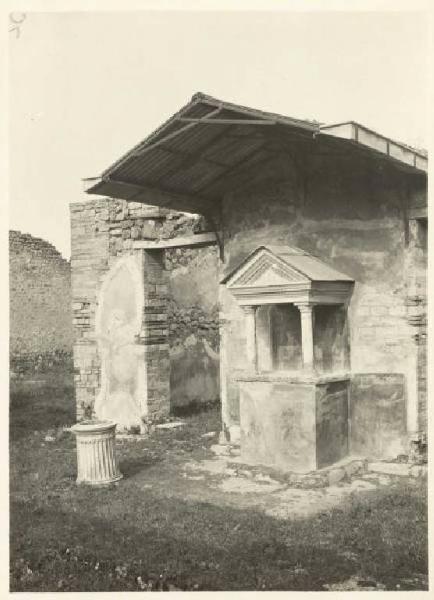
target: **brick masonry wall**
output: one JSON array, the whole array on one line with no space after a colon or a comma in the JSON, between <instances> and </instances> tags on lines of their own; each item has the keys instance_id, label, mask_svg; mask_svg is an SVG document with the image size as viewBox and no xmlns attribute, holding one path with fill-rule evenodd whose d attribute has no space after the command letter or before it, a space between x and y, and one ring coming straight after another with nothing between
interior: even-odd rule
<instances>
[{"instance_id":1,"label":"brick masonry wall","mask_svg":"<svg viewBox=\"0 0 434 600\"><path fill-rule=\"evenodd\" d=\"M417 354L417 383L419 404L418 409L418 428L421 433L427 433L427 313L427 266L428 259L427 244L428 226L427 219L415 219L410 221L409 234L409 250L407 259L408 263L407 268L410 281L410 288L409 299L412 304L416 303L416 308L419 315L418 323L412 332ZM417 196L412 200L415 205L423 205L423 201Z\"/></svg>"},{"instance_id":2,"label":"brick masonry wall","mask_svg":"<svg viewBox=\"0 0 434 600\"><path fill-rule=\"evenodd\" d=\"M75 341L74 349L75 381L78 419L83 417L85 407L92 407L101 385L101 367L95 335L95 320L99 291L106 274L116 259L135 253L133 246L134 241L168 239L201 231L204 226L202 219L142 204L111 199L100 199L71 204L72 281ZM209 401L218 397L218 358L216 354L210 359L208 355L213 353L217 343L215 333L217 311L204 301L206 296L213 295L213 302L217 301L215 272L207 275L213 283L214 287L208 285L208 291L196 292L194 282L202 276L207 254L213 255L213 249L179 249L163 252L164 270L159 273L163 279L158 283L146 281L146 273L153 271L149 263L143 267L148 291L153 284L158 296L146 295L144 323L155 318L156 310L159 319L168 313L168 321L162 330L169 332L171 383L171 408L194 401ZM148 376L155 379L155 398L163 396L158 396L158 370L167 367L166 358L158 355L149 363ZM189 281L190 295L187 299L184 293L173 294L175 278L182 285ZM199 332L197 343L192 343L192 338L188 341L187 330L192 336ZM185 369L186 364L198 364L196 370ZM176 377L182 370L182 386ZM202 360L206 354L210 362Z\"/></svg>"},{"instance_id":3,"label":"brick masonry wall","mask_svg":"<svg viewBox=\"0 0 434 600\"><path fill-rule=\"evenodd\" d=\"M225 242L225 257L222 274L229 272L259 245L276 244L297 246L325 260L332 266L354 278L356 283L349 310L349 320L351 347L351 368L352 372L407 373L412 346L411 333L407 320L408 271L406 257L409 250L407 210L414 196L427 202L423 182L369 161L345 159L339 162L330 157L307 158L303 179L289 157L282 156L266 167L243 189L227 195L223 201L221 226ZM226 366L222 372L222 401L227 422L237 422L239 418L237 374L243 368L245 347L243 314L232 297L222 285L220 294L223 329L222 356Z\"/></svg>"},{"instance_id":4,"label":"brick masonry wall","mask_svg":"<svg viewBox=\"0 0 434 600\"><path fill-rule=\"evenodd\" d=\"M95 319L97 295L97 291L104 275L108 271L109 251L109 210L105 201L97 201L77 203L70 206L71 218L71 257L72 279L72 298L74 337L74 373L77 414L80 419L85 413L85 409L91 409L94 404L96 393L100 385L100 359L97 352L97 346L95 334Z\"/></svg>"},{"instance_id":5,"label":"brick masonry wall","mask_svg":"<svg viewBox=\"0 0 434 600\"><path fill-rule=\"evenodd\" d=\"M9 231L9 263L10 309L10 365L12 373L21 374L47 370L55 366L71 368L73 336L71 313L71 274L70 263L61 256L54 246L44 240L16 231Z\"/></svg>"}]
</instances>

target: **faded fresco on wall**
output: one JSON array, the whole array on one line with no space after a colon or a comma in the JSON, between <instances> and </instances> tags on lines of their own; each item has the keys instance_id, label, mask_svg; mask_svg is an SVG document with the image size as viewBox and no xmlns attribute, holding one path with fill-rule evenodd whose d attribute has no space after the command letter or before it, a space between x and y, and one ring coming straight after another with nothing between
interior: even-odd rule
<instances>
[{"instance_id":1,"label":"faded fresco on wall","mask_svg":"<svg viewBox=\"0 0 434 600\"><path fill-rule=\"evenodd\" d=\"M136 343L136 337L140 331L141 317L143 301L141 297L139 272L133 258L129 257L117 262L108 275L101 290L99 308L97 316L97 337L101 362L101 388L95 404L95 413L98 418L113 420L117 423L119 429L129 429L133 427L141 427L144 408L144 400L145 388L143 384L145 375L145 364L143 358L143 346Z\"/></svg>"}]
</instances>

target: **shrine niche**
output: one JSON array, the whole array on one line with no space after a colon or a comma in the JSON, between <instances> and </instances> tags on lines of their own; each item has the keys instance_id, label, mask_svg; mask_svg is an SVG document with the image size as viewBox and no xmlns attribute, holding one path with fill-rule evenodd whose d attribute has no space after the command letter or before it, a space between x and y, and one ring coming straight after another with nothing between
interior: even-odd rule
<instances>
[{"instance_id":1,"label":"shrine niche","mask_svg":"<svg viewBox=\"0 0 434 600\"><path fill-rule=\"evenodd\" d=\"M308 471L326 466L344 457L348 451L348 421L349 339L347 327L347 308L355 281L315 257L299 249L285 246L262 246L257 249L223 280L244 312L245 330L245 370L238 378L240 394L241 454L245 461L296 471Z\"/></svg>"}]
</instances>

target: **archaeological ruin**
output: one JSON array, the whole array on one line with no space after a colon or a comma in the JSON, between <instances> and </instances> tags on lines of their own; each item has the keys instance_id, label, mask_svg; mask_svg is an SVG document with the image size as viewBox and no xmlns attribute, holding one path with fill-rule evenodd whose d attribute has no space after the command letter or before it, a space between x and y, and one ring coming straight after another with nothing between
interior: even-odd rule
<instances>
[{"instance_id":1,"label":"archaeological ruin","mask_svg":"<svg viewBox=\"0 0 434 600\"><path fill-rule=\"evenodd\" d=\"M57 368L72 371L73 328L71 314L71 271L70 264L53 245L42 239L12 229L9 233L9 257L10 337L9 342L11 375L17 377Z\"/></svg>"},{"instance_id":2,"label":"archaeological ruin","mask_svg":"<svg viewBox=\"0 0 434 600\"><path fill-rule=\"evenodd\" d=\"M427 157L425 152L391 140L353 121L326 126L232 104L197 93L187 105L100 175L85 181L90 200L71 204L73 310L75 383L78 420L88 413L117 422L120 429L140 431L146 423L162 420L178 406L220 400L222 420L220 444L239 444L243 461L302 472L320 469L350 455L388 458L417 453L426 442L427 417L426 376Z\"/></svg>"}]
</instances>

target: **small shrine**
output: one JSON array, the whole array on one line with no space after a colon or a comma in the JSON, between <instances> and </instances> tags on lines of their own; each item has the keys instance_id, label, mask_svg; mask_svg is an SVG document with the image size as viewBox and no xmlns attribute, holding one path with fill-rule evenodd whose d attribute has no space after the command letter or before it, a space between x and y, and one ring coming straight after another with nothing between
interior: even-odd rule
<instances>
[{"instance_id":1,"label":"small shrine","mask_svg":"<svg viewBox=\"0 0 434 600\"><path fill-rule=\"evenodd\" d=\"M271 466L279 469L306 472L327 466L345 457L348 452L348 406L350 355L347 310L354 284L354 280L313 256L297 248L285 246L260 246L223 280L244 312L246 346L245 350L246 370L238 377L240 401L241 456L246 462Z\"/></svg>"}]
</instances>

